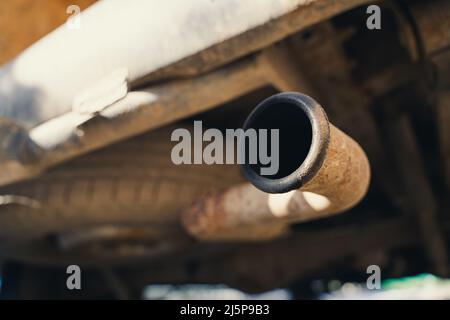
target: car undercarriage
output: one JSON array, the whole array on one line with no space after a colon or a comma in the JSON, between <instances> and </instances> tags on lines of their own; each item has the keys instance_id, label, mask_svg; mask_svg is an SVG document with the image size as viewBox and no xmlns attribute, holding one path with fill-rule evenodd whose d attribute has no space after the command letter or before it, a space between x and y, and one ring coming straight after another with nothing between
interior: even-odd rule
<instances>
[{"instance_id":1,"label":"car undercarriage","mask_svg":"<svg viewBox=\"0 0 450 320\"><path fill-rule=\"evenodd\" d=\"M168 60L152 70L145 70L144 57L124 73L116 68L100 79L88 66L78 73L50 72L43 88L24 87L19 77L45 79L46 60L37 72L31 68L42 59L41 52L64 45L65 30L30 49L0 70L0 223L0 258L3 264L3 286L1 295L7 298L140 298L144 287L150 284L223 284L252 294L279 288L290 288L295 298L314 298L328 290L326 285L318 293L317 282L366 282L368 266L379 265L384 280L428 272L446 278L449 273L449 245L450 132L447 128L450 117L450 2L445 0L419 1L379 1L374 3L381 9L381 29L371 30L366 27L368 0L294 1L297 5L254 25L243 18L236 33L195 48L196 38L190 39L193 48L174 44L184 33L158 31L165 46L181 53L177 56L161 55L160 60ZM177 128L191 128L195 121L202 121L204 128L216 128L222 132L229 128L241 128L251 111L266 98L282 92L300 92L314 98L324 109L329 121L361 146L370 164L370 183L367 193L357 205L341 213L290 222L283 234L269 238L267 230L247 240L227 228L227 239L207 239L194 235L183 221L182 216L186 209L210 195L246 182L238 165L176 165L171 160L171 133ZM207 14L186 1L185 7L167 9L189 12L187 25L200 34L217 24ZM66 291L66 267L74 264L82 267L84 291ZM74 87L85 72L98 80L85 91ZM365 178L362 173L349 187L353 193ZM45 90L60 85L59 96L53 99ZM68 105L61 105L64 93L74 101ZM218 12L226 16L229 8L225 5ZM133 40L122 39L125 46L134 45ZM216 232L212 223L205 232ZM334 191L344 194L341 184ZM144 49L146 39L137 39ZM142 52L157 57L157 52ZM127 28L117 23L117 30ZM84 46L76 54L83 55ZM101 46L111 48L106 41Z\"/></svg>"}]
</instances>

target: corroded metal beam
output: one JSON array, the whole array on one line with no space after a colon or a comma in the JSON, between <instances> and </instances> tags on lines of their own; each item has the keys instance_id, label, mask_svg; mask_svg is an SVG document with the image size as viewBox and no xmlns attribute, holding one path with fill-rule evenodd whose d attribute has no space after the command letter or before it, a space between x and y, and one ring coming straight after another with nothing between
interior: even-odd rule
<instances>
[{"instance_id":1,"label":"corroded metal beam","mask_svg":"<svg viewBox=\"0 0 450 320\"><path fill-rule=\"evenodd\" d=\"M236 97L259 88L267 83L261 67L254 58L250 57L231 65L192 79L172 81L166 84L156 85L150 88L129 92L125 97L109 106L96 112L82 112L74 110L44 123L32 129L29 134L17 124L9 122L8 127L3 126L3 130L10 133L13 137L2 141L2 149L0 149L0 159L10 159L14 153L16 156L10 161L1 161L0 186L20 180L33 177L49 167L69 159L110 144L167 124L174 121L212 108Z\"/></svg>"}]
</instances>

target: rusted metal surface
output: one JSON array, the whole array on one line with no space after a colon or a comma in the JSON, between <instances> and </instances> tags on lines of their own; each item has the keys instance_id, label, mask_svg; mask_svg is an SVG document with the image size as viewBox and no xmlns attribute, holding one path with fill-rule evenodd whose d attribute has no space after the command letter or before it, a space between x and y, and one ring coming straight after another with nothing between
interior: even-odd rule
<instances>
[{"instance_id":1,"label":"rusted metal surface","mask_svg":"<svg viewBox=\"0 0 450 320\"><path fill-rule=\"evenodd\" d=\"M441 174L445 192L448 193L450 184L447 161L450 144L448 137L448 127L450 116L448 109L449 102L448 91L450 87L450 2L443 0L433 0L414 3L410 9L410 14L414 20L414 24L417 29L417 54L420 58L420 62L424 67L429 69L428 84L430 88L429 96L430 103L434 105L436 116L436 124L439 137L439 143ZM421 232L423 244L435 271L443 276L448 275L448 260L446 237L439 222L447 208L449 204L445 195L443 202L439 203L424 169L420 150L416 144L411 123L406 114L391 120L390 131L396 134L396 139L401 139L401 150L395 149L400 153L396 155L400 164L398 170L402 173L408 196L408 201L416 214L418 226ZM416 192L421 194L420 198L413 195L414 191L408 188L412 185L417 185ZM413 175L402 170L414 171Z\"/></svg>"},{"instance_id":2,"label":"rusted metal surface","mask_svg":"<svg viewBox=\"0 0 450 320\"><path fill-rule=\"evenodd\" d=\"M421 1L411 6L411 12L420 34L423 48L427 54L433 55L445 49L450 49L450 2L446 0L433 0L429 1Z\"/></svg>"},{"instance_id":3,"label":"rusted metal surface","mask_svg":"<svg viewBox=\"0 0 450 320\"><path fill-rule=\"evenodd\" d=\"M128 140L78 158L56 167L36 178L0 188L0 255L4 253L11 258L28 256L30 262L53 263L74 259L88 263L96 256L96 260L110 261L124 260L138 256L152 256L164 253L151 247L174 250L184 243L189 243L189 239L179 224L179 212L206 192L223 189L243 182L237 166L210 166L206 165L178 166L171 162L171 149L173 145L170 139L171 133L176 127L168 126ZM133 245L119 245L126 229L137 230L144 228L145 232L136 232L135 237L141 236L142 242L135 241ZM106 234L112 242L116 237L117 249L104 250L95 244ZM34 256L33 251L40 253Z\"/></svg>"},{"instance_id":4,"label":"rusted metal surface","mask_svg":"<svg viewBox=\"0 0 450 320\"><path fill-rule=\"evenodd\" d=\"M270 20L266 23L251 30L248 30L236 36L207 48L199 53L183 59L169 66L161 68L143 79L139 82L154 81L161 79L191 76L205 72L252 52L260 50L300 30L357 6L370 2L367 0L304 0L299 2L304 4L297 7L297 9L278 18Z\"/></svg>"},{"instance_id":5,"label":"rusted metal surface","mask_svg":"<svg viewBox=\"0 0 450 320\"><path fill-rule=\"evenodd\" d=\"M357 66L356 61L352 60L344 49L346 42L356 31L348 27L343 30L336 28L329 20L324 22L295 35L287 40L297 57L296 61L304 77L314 92L314 97L327 107L327 113L330 119L337 127L342 128L361 145L371 160L373 179L382 185L382 190L387 194L387 198L395 204L399 202L399 195L392 170L389 165L389 160L384 151L383 142L379 133L379 129L370 110L370 103L380 94L385 93L393 88L400 77L396 75L390 78L397 80L387 82L385 76L377 80L376 78L382 70L365 81L356 81L354 73ZM373 84L372 79L377 83Z\"/></svg>"},{"instance_id":6,"label":"rusted metal surface","mask_svg":"<svg viewBox=\"0 0 450 320\"><path fill-rule=\"evenodd\" d=\"M381 1L382 17L391 17L399 29L383 19L383 30L369 31L364 29L365 7L344 15L345 24L340 17L310 26L324 17L364 1L318 1L207 47L131 81L126 75L110 85L120 84L111 96L98 100L98 88L87 83L81 88L95 93L78 95L65 114L28 129L9 119L2 122L10 139L2 140L3 150L12 149L14 139L21 140L22 151L0 153L2 160L0 180L7 185L1 188L0 205L0 257L42 264L95 263L141 263L142 269L127 268L123 278L139 286L146 282L222 282L249 290L263 290L328 276L346 281L349 274L360 273L366 281L366 266L375 263L382 267L384 277L423 272L445 273L448 268L446 249L449 234L448 195L448 144L450 69L446 1L411 1L411 20L405 20L407 12ZM188 238L178 221L180 211L210 187L217 189L240 183L231 179L232 172L221 166L212 173L196 169L168 174L144 151L147 141L139 141L144 155L123 159L116 154L126 155L131 151L124 146L133 140L127 140L114 152L80 155L175 120L225 104L225 116L250 104L236 97L258 89L258 94L274 92L260 88L268 85L280 90L301 91L315 97L326 106L331 122L355 139L367 153L373 170L374 180L364 203L346 214L323 220L292 226L288 235L272 241L260 243L206 243ZM201 223L232 225L232 233L210 228L226 239L266 239L283 233L291 222L302 221L328 215L325 210L311 211L311 204L327 204L322 197L309 198L299 191L273 198L247 184L226 191L216 198L207 197L200 212L230 211L231 206L223 206L224 199L248 209L233 213L237 219L225 221L222 215L205 216ZM387 107L409 113L406 120L380 114L380 101L391 99L398 90L401 96L426 96L430 104L418 105L415 100L402 104L393 104ZM156 245L185 244L180 251L172 251L166 255L146 255L150 260L143 262L128 258L156 239ZM95 245L109 225L117 230L107 241L118 242L108 259L100 254L108 252ZM424 62L430 65L435 77L429 88L413 86L429 76L423 73ZM121 228L149 228L149 232L136 231L136 246L128 246L127 233L122 233ZM290 208L303 205L305 215L288 219ZM435 110L436 116L430 126L421 127ZM397 54L399 47L407 47L410 54ZM418 110L427 116L425 120L413 113ZM258 219L262 220L258 226L247 227ZM439 134L439 147L434 137L434 131ZM91 82L104 83L102 76ZM82 239L79 252L75 240ZM438 153L443 159L437 168ZM32 178L26 181L9 184L13 181ZM263 207L255 214L251 209ZM281 43L272 44L288 35ZM123 87L130 91L123 96Z\"/></svg>"},{"instance_id":7,"label":"rusted metal surface","mask_svg":"<svg viewBox=\"0 0 450 320\"><path fill-rule=\"evenodd\" d=\"M74 111L53 119L34 128L30 131L30 137L24 135L21 143L23 147L21 152L33 154L32 161L24 162L17 160L13 163L3 162L0 177L0 185L6 184L36 175L49 167L85 153L105 146L112 143L169 123L192 114L210 109L235 97L256 89L266 84L268 80L264 77L260 65L256 61L254 56L226 67L198 77L194 79L179 80L142 90L129 92L126 97L97 113L81 113ZM5 144L4 149L9 150L15 146Z\"/></svg>"},{"instance_id":8,"label":"rusted metal surface","mask_svg":"<svg viewBox=\"0 0 450 320\"><path fill-rule=\"evenodd\" d=\"M392 161L401 183L406 205L416 224L423 246L434 271L438 274L446 276L448 272L448 259L445 236L442 227L438 222L440 208L426 172L424 161L417 144L411 122L407 114L394 111L399 109L396 104L401 103L398 97L392 96L388 101L384 101L382 106L386 113L383 129L385 136L389 137L388 149L392 157Z\"/></svg>"},{"instance_id":9,"label":"rusted metal surface","mask_svg":"<svg viewBox=\"0 0 450 320\"><path fill-rule=\"evenodd\" d=\"M449 164L450 154L450 133L449 129L450 117L450 1L436 0L418 3L412 7L412 13L416 21L420 34L420 42L422 43L426 61L432 65L433 74L432 91L430 94L436 117L436 122L439 146L440 170L440 175L442 178L443 189L447 195L450 191L450 168ZM443 212L447 212L450 205L448 198L445 194L439 208ZM428 236L428 242L429 252L434 252L437 250L432 248L432 242L436 235ZM434 259L437 262L441 262L446 256L438 253ZM441 269L445 268L448 264L442 263ZM425 226L433 223L429 222Z\"/></svg>"},{"instance_id":10,"label":"rusted metal surface","mask_svg":"<svg viewBox=\"0 0 450 320\"><path fill-rule=\"evenodd\" d=\"M143 85L137 79L159 68L165 64L170 64L191 54L189 58L173 65L174 70L192 70L193 66L201 66L201 72L215 68L232 60L268 45L306 26L366 1L308 1L294 0L274 6L279 9L267 16L261 9L253 22L244 20L239 25L232 28L216 38L203 39L200 43L193 42L178 51L171 49L175 56L167 57L166 62L153 60L141 62L129 52L130 47L140 52L154 51L160 53L159 49L139 49L144 43L126 46L126 56L131 58L127 60L131 65L123 62L117 50L109 50L107 43L113 46L115 42L131 38L108 30L107 34L113 35L109 42L104 38L101 43L103 54L99 54L97 46L104 26L98 23L98 15L116 26L115 17L104 11L104 7L121 5L119 1L97 4L82 14L83 28L79 30L68 30L63 26L37 44L1 71L0 88L5 87L5 92L0 95L1 114L15 119L27 128L33 127L32 137L38 132L47 139L57 136L63 139L51 154L46 154L32 167L23 167L23 163L18 162L13 165L19 169L13 171L5 165L1 172L12 172L10 177L0 179L0 185L30 177L50 165L166 123L173 120L202 111L262 85L264 76L250 80L245 77L232 79L236 83L233 90L223 90L230 95L216 98L210 96L206 106L194 88L204 87L203 81L216 84L236 70L232 66L221 73L214 73L190 80L171 81L145 89L131 92L115 104L102 106L111 110L96 114L78 114L76 110L71 110L73 101L80 90L89 89L89 83L94 83L124 67L127 71L126 80L132 88ZM82 66L63 60L81 47L93 51L88 64L84 58L88 53L74 56L81 59ZM192 92L186 93L183 99L183 108L172 101L170 94L175 92L178 97L181 91L189 86ZM89 134L85 133L86 121L94 117L103 116L102 120L89 125ZM163 78L172 78L181 75L177 72L164 73ZM140 7L126 5L131 10L138 9L139 15L146 11ZM104 61L110 61L109 67L100 70L98 66L104 66ZM110 56L113 51L115 59L103 59L104 55ZM71 76L60 79L65 69ZM143 15L143 19L153 26L152 20ZM221 8L213 6L211 12L220 12ZM66 43L68 32L72 32L71 41ZM133 32L131 28L124 28L120 32ZM157 118L151 110L159 109ZM163 45L154 39L155 46ZM59 121L61 126L51 129ZM82 142L78 134L85 134ZM14 86L13 94L7 89ZM155 56L145 54L146 59ZM139 25L140 32L146 29ZM39 59L46 57L45 63ZM53 119L60 114L61 119ZM62 147L64 143L71 148ZM170 108L164 108L166 102ZM40 124L39 129L33 126ZM41 123L50 119L49 123ZM65 153L59 152L63 148ZM246 86L249 81L253 83Z\"/></svg>"},{"instance_id":11,"label":"rusted metal surface","mask_svg":"<svg viewBox=\"0 0 450 320\"><path fill-rule=\"evenodd\" d=\"M430 86L436 88L441 88L450 85L450 2L443 0L433 0L431 1L423 1L415 3L410 7L410 13L414 30L415 43L409 43L408 47L412 56L416 58L415 60L422 64L422 68L426 68L427 72L426 76ZM403 28L403 33L405 37L409 32Z\"/></svg>"},{"instance_id":12,"label":"rusted metal surface","mask_svg":"<svg viewBox=\"0 0 450 320\"><path fill-rule=\"evenodd\" d=\"M375 222L369 222L347 226L338 226L332 229L314 230L299 232L288 237L262 243L248 243L226 248L217 247L217 244L210 244L211 247L195 248L186 251L164 261L156 261L143 268L139 267L126 269L123 276L136 284L145 283L225 283L231 286L245 290L260 291L291 285L293 281L310 276L314 279L318 279L327 274L328 270L333 270L334 263L338 263L344 257L356 257L363 252L373 252L378 250L389 252L402 248L415 247L419 242L414 231L411 227L409 219L403 218L398 218ZM367 277L366 271L367 265L357 271Z\"/></svg>"},{"instance_id":13,"label":"rusted metal surface","mask_svg":"<svg viewBox=\"0 0 450 320\"><path fill-rule=\"evenodd\" d=\"M309 81L305 77L302 69L298 62L298 57L285 40L272 46L265 48L257 57L262 69L262 71L270 83L281 92L286 91L292 91L303 92L311 96L315 96L315 92L311 86Z\"/></svg>"},{"instance_id":14,"label":"rusted metal surface","mask_svg":"<svg viewBox=\"0 0 450 320\"><path fill-rule=\"evenodd\" d=\"M217 194L208 196L183 212L182 217L184 225L190 234L200 239L213 240L255 240L270 239L282 234L291 223L321 218L347 210L360 201L367 191L370 179L370 169L368 160L364 152L356 142L331 124L329 124L325 114L320 106L310 98L298 94L275 95L259 105L246 122L249 126L256 125L258 120L253 117L260 110L257 116L264 117L264 113L270 114L270 109L289 103L293 103L294 99L300 99L309 113L313 134L307 157L298 168L287 176L276 179L264 178L255 173L248 173L253 169L244 167L244 172L248 179L258 187L271 192L286 192L296 186L301 186L300 191L294 191L278 194L268 194L249 184L238 186ZM292 139L292 149L304 144L299 140L308 138L304 136ZM280 128L281 135L284 128ZM283 167L282 161L279 168ZM293 158L297 154L292 153Z\"/></svg>"},{"instance_id":15,"label":"rusted metal surface","mask_svg":"<svg viewBox=\"0 0 450 320\"><path fill-rule=\"evenodd\" d=\"M439 227L440 210L443 210L433 194L433 188L422 162L422 156L409 126L407 142L402 141L397 145L409 145L408 150L402 151L410 156L400 156L407 164L400 164L401 170L393 166L386 147L392 139L397 139L396 134L402 136L396 129L390 134L383 137L380 125L375 122L371 113L380 109L379 97L384 97L394 92L403 90L403 95L408 96L405 86L414 81L419 82L429 77L424 71L424 60L433 62L435 66L437 85L441 87L445 86L450 69L445 57L446 33L440 26L445 26L447 21L436 27L440 34L430 35L432 28L428 27L421 29L424 22L432 25L441 19L437 16L436 21L432 21L434 15L442 16L448 13L440 13L443 3L437 6L433 6L434 1L417 2L418 6L428 6L427 14L416 10L413 3L413 14L422 15L423 22L418 23L419 32L416 36L412 31L416 21L405 21L405 12L401 12L383 9L384 17L392 11L400 28L397 32L399 39L389 45L391 52L396 51L395 47L406 46L410 48L409 57L405 55L401 58L389 57L381 52L376 60L364 59L371 54L362 50L357 57L358 62L351 60L354 64L348 66L349 58L343 49L351 45L359 46L355 41L339 41L343 38L335 34L340 32L328 25L328 29L320 25L311 30L313 35L309 41L300 41L305 54L300 56L306 71L313 61L323 61L314 65L311 76L307 77L320 88L318 97L331 107L331 119L344 128L363 146L371 161L374 177L388 196L387 200L393 204L404 215L414 213L421 231L423 244L434 272L443 272L446 268L445 238ZM370 74L362 73L363 78L358 82L354 81L356 71L385 59L392 62L384 67L379 67ZM373 33L363 32L359 40L372 44L367 49L373 52L377 46L389 46L378 41ZM428 36L442 38L434 41L434 50L418 52ZM386 108L393 110L413 108L421 108L414 100L401 107L393 104ZM421 131L420 136L427 136L431 145L435 145L432 136ZM419 184L422 196L408 187ZM381 116L380 123L390 120L390 116ZM325 63L326 59L333 54L334 59L329 63ZM441 118L444 130L449 121ZM409 169L407 174L403 169L414 165L414 169ZM405 179L409 181L402 185L400 181ZM399 148L394 145L395 153L399 152ZM339 117L339 113L345 115L347 119ZM292 37L297 41L301 37ZM331 31L327 37L327 29ZM404 185L408 185L407 192ZM322 37L330 41L324 41Z\"/></svg>"},{"instance_id":16,"label":"rusted metal surface","mask_svg":"<svg viewBox=\"0 0 450 320\"><path fill-rule=\"evenodd\" d=\"M70 111L77 94L103 78L121 69L126 69L128 73L127 79L131 87L141 86L155 77L149 78L153 72L176 63L188 59L183 65L189 69L200 67L205 72L269 45L300 29L366 1L362 0L331 1L317 0L262 0L245 4L237 2L212 2L208 0L177 0L161 3L143 0L133 0L133 5L116 0L96 3L80 14L82 24L79 29L72 30L63 25L23 53L0 71L0 96L1 114L14 119L28 128ZM156 17L148 20L148 12L158 12ZM14 95L7 90L14 86ZM177 21L177 23L167 25L167 21ZM174 73L163 76L175 77ZM199 26L198 20L204 21Z\"/></svg>"}]
</instances>

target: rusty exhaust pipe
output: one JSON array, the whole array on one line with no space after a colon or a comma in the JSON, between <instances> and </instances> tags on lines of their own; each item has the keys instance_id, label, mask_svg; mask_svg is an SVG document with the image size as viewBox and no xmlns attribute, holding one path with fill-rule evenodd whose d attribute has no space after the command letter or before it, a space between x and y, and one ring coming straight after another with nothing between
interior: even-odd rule
<instances>
[{"instance_id":1,"label":"rusty exhaust pipe","mask_svg":"<svg viewBox=\"0 0 450 320\"><path fill-rule=\"evenodd\" d=\"M208 195L182 213L182 222L187 231L196 238L207 240L265 240L279 236L287 231L289 225L295 222L313 220L345 211L356 205L366 194L370 179L370 168L368 160L362 148L351 138L330 123L323 108L313 99L303 94L291 92L274 95L261 102L249 116L244 125L244 129L279 129L279 171L273 176L262 176L260 172L261 164L242 164L242 172L251 183L240 185L218 193Z\"/></svg>"}]
</instances>

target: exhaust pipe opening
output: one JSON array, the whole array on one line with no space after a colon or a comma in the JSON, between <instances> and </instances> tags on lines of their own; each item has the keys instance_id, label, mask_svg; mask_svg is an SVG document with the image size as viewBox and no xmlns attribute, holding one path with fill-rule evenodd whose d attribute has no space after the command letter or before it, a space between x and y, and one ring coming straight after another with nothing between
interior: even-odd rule
<instances>
[{"instance_id":1,"label":"exhaust pipe opening","mask_svg":"<svg viewBox=\"0 0 450 320\"><path fill-rule=\"evenodd\" d=\"M320 105L310 97L299 93L288 92L274 95L261 102L249 116L244 125L243 129L279 129L279 170L275 175L269 176L260 175L260 169L265 166L261 163L251 164L247 161L242 167L242 171L245 177L260 190L270 193L282 193L299 188L311 179L321 167L325 157L329 141L330 131L326 114ZM269 143L268 150L274 150Z\"/></svg>"},{"instance_id":2,"label":"exhaust pipe opening","mask_svg":"<svg viewBox=\"0 0 450 320\"><path fill-rule=\"evenodd\" d=\"M356 205L366 194L370 180L370 165L364 152L358 143L330 123L322 107L314 99L299 93L281 93L264 100L250 115L244 125L244 129L279 129L279 171L271 177L260 174L261 164L241 164L242 172L250 182L215 193L207 195L182 212L182 222L187 232L198 239L209 240L265 240L274 238L288 232L290 224L298 222L322 218L343 212Z\"/></svg>"}]
</instances>

